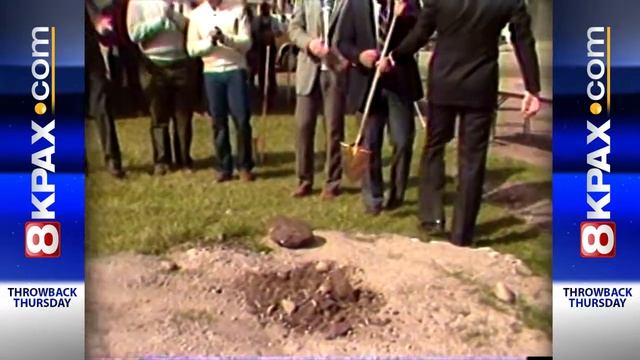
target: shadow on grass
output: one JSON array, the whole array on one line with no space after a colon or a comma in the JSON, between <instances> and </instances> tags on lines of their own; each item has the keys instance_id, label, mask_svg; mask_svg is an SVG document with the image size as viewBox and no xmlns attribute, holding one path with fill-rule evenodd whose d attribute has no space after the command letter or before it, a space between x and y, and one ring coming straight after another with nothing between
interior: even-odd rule
<instances>
[{"instance_id":1,"label":"shadow on grass","mask_svg":"<svg viewBox=\"0 0 640 360\"><path fill-rule=\"evenodd\" d=\"M504 136L500 136L496 137L496 140L503 142L516 144L535 148L540 150L547 151L552 151L552 137L548 134L531 134L519 133L514 135Z\"/></svg>"},{"instance_id":2,"label":"shadow on grass","mask_svg":"<svg viewBox=\"0 0 640 360\"><path fill-rule=\"evenodd\" d=\"M507 216L477 225L475 233L477 240L474 245L478 247L513 244L523 242L537 238L541 235L541 229L536 227L527 227L526 229L517 231L511 231L498 236L494 236L495 234L502 233L504 229L509 229L518 226L526 225L526 222L513 216Z\"/></svg>"},{"instance_id":3,"label":"shadow on grass","mask_svg":"<svg viewBox=\"0 0 640 360\"><path fill-rule=\"evenodd\" d=\"M525 208L546 199L550 199L552 186L550 181L543 181L539 182L530 182L516 183L497 190L487 195L485 200L492 204L512 210L516 210Z\"/></svg>"}]
</instances>

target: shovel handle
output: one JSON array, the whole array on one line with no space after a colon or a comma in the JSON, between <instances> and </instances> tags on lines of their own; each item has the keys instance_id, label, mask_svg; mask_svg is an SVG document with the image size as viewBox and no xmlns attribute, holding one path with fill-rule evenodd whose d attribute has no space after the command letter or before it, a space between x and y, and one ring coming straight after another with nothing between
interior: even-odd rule
<instances>
[{"instance_id":1,"label":"shovel handle","mask_svg":"<svg viewBox=\"0 0 640 360\"><path fill-rule=\"evenodd\" d=\"M379 79L381 78L382 74L380 67L376 67L376 70L371 86L366 102L355 143L356 146L360 145L362 140L364 131L369 115L371 107ZM381 55L381 58L384 58L387 54L390 45L390 41L392 37L395 28L397 17L394 12L392 19Z\"/></svg>"}]
</instances>

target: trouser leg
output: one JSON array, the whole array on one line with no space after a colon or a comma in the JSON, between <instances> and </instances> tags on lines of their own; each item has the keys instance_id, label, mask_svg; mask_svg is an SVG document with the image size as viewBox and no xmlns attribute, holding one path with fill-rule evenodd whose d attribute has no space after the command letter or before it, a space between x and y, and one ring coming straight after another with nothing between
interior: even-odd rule
<instances>
[{"instance_id":1,"label":"trouser leg","mask_svg":"<svg viewBox=\"0 0 640 360\"><path fill-rule=\"evenodd\" d=\"M116 168L121 168L121 155L119 143L109 97L109 81L103 73L95 72L88 72L88 78L90 105L97 126L104 157L106 163Z\"/></svg>"},{"instance_id":2,"label":"trouser leg","mask_svg":"<svg viewBox=\"0 0 640 360\"><path fill-rule=\"evenodd\" d=\"M494 114L492 109L483 110L471 109L465 109L461 116L458 146L458 188L452 227L451 241L458 245L468 246L472 243L475 225L481 202L486 166L486 161L492 121Z\"/></svg>"},{"instance_id":3,"label":"trouser leg","mask_svg":"<svg viewBox=\"0 0 640 360\"><path fill-rule=\"evenodd\" d=\"M392 146L392 155L389 200L393 202L403 203L410 172L411 161L413 152L413 145L415 134L415 125L413 103L411 99L402 97L392 92L386 91L389 107L389 116L388 125L390 141Z\"/></svg>"},{"instance_id":4,"label":"trouser leg","mask_svg":"<svg viewBox=\"0 0 640 360\"><path fill-rule=\"evenodd\" d=\"M253 140L251 120L251 114L247 76L245 70L235 70L228 74L229 78L227 84L227 99L230 112L236 128L237 166L239 170L251 171L254 167L253 152Z\"/></svg>"},{"instance_id":5,"label":"trouser leg","mask_svg":"<svg viewBox=\"0 0 640 360\"><path fill-rule=\"evenodd\" d=\"M216 167L219 172L229 175L233 174L233 161L231 149L229 127L228 120L229 110L227 98L227 83L226 74L217 73L205 74L205 87L208 99L209 111L213 119L213 124L214 146L215 147L218 161Z\"/></svg>"},{"instance_id":6,"label":"trouser leg","mask_svg":"<svg viewBox=\"0 0 640 360\"><path fill-rule=\"evenodd\" d=\"M195 65L192 61L188 61L173 71L174 99L174 109L175 131L174 135L175 143L175 161L178 166L192 167L192 159L190 154L192 139L192 121L197 95L195 79Z\"/></svg>"},{"instance_id":7,"label":"trouser leg","mask_svg":"<svg viewBox=\"0 0 640 360\"><path fill-rule=\"evenodd\" d=\"M154 163L168 165L171 160L169 129L169 124L172 112L170 86L167 77L165 69L153 64L148 63L141 72L141 82L149 108L151 119L151 125L150 130L152 142Z\"/></svg>"},{"instance_id":8,"label":"trouser leg","mask_svg":"<svg viewBox=\"0 0 640 360\"><path fill-rule=\"evenodd\" d=\"M427 140L421 157L420 168L419 203L419 215L420 221L424 222L445 221L444 206L444 194L446 181L444 157L446 144L454 137L455 122L457 114L456 108L436 105L430 103L428 108L429 110L429 120L427 124Z\"/></svg>"},{"instance_id":9,"label":"trouser leg","mask_svg":"<svg viewBox=\"0 0 640 360\"><path fill-rule=\"evenodd\" d=\"M316 79L312 92L308 95L299 95L296 102L295 117L297 126L296 131L296 171L300 185L305 184L312 186L314 178L314 145L316 124L319 110L320 96L319 81Z\"/></svg>"},{"instance_id":10,"label":"trouser leg","mask_svg":"<svg viewBox=\"0 0 640 360\"><path fill-rule=\"evenodd\" d=\"M325 120L327 130L326 139L326 164L325 168L326 172L326 186L330 189L337 189L340 185L342 174L342 155L341 144L344 139L345 99L346 97L344 90L339 84L339 80L336 74L329 71L322 71L320 76L324 114L323 122Z\"/></svg>"}]
</instances>

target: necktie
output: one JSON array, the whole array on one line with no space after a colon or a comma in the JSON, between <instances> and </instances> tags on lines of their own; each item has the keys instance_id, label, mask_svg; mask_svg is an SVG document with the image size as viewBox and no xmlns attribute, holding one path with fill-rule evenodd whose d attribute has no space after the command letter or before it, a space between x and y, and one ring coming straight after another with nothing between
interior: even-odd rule
<instances>
[{"instance_id":1,"label":"necktie","mask_svg":"<svg viewBox=\"0 0 640 360\"><path fill-rule=\"evenodd\" d=\"M386 40L388 33L391 13L393 5L393 0L385 0L387 1L382 0L380 3L380 10L378 18L378 40L380 49L384 48L384 44Z\"/></svg>"}]
</instances>

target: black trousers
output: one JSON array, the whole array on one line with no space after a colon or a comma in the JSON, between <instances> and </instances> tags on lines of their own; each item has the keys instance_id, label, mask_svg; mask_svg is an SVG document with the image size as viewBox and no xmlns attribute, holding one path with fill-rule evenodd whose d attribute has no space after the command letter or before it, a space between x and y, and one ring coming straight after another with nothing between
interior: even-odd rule
<instances>
[{"instance_id":1,"label":"black trousers","mask_svg":"<svg viewBox=\"0 0 640 360\"><path fill-rule=\"evenodd\" d=\"M326 149L326 188L331 189L337 189L340 185L342 173L341 143L344 139L345 97L344 90L339 84L338 75L330 71L319 71L312 92L307 96L299 95L296 103L295 116L297 124L296 153L297 173L300 184L313 185L314 175L314 142L318 113L323 113L327 131L325 143Z\"/></svg>"},{"instance_id":2,"label":"black trousers","mask_svg":"<svg viewBox=\"0 0 640 360\"><path fill-rule=\"evenodd\" d=\"M486 161L492 121L495 115L495 110L491 108L482 109L429 104L429 119L427 129L427 141L421 159L419 197L419 216L421 221L429 222L437 220L445 220L444 210L445 172L444 156L446 144L453 139L455 130L456 118L460 117L458 147L458 180L454 213L451 234L451 242L458 245L465 246L471 245L473 238L475 225L481 202L486 166Z\"/></svg>"},{"instance_id":3,"label":"black trousers","mask_svg":"<svg viewBox=\"0 0 640 360\"><path fill-rule=\"evenodd\" d=\"M192 159L190 153L192 138L192 120L196 99L197 90L196 77L197 65L194 60L189 59L166 65L159 65L145 59L141 63L140 80L151 115L151 133L154 164L169 164L173 161L178 167L187 166L192 166ZM174 122L173 145L171 142L169 129L172 118Z\"/></svg>"},{"instance_id":4,"label":"black trousers","mask_svg":"<svg viewBox=\"0 0 640 360\"><path fill-rule=\"evenodd\" d=\"M108 80L104 71L93 71L88 67L87 76L87 86L90 112L96 122L99 136L104 156L105 162L116 168L121 168L121 153L113 115L112 110L112 105L110 101L110 81Z\"/></svg>"},{"instance_id":5,"label":"black trousers","mask_svg":"<svg viewBox=\"0 0 640 360\"><path fill-rule=\"evenodd\" d=\"M382 88L374 100L364 136L365 147L371 151L369 168L363 179L362 186L363 200L366 208L372 209L382 207L384 199L384 183L382 169L382 149L384 138L384 131L387 126L392 147L392 159L390 173L390 179L389 200L402 202L406 191L412 155L415 132L415 126L413 102L410 98Z\"/></svg>"}]
</instances>

